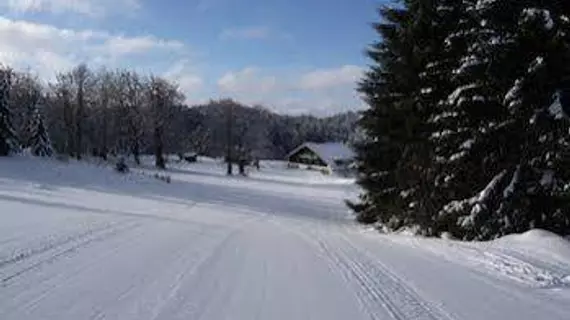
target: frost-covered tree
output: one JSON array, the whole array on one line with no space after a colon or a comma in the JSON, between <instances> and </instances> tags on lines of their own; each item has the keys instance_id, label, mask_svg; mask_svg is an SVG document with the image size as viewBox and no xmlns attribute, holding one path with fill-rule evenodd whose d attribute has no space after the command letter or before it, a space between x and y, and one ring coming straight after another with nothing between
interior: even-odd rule
<instances>
[{"instance_id":1,"label":"frost-covered tree","mask_svg":"<svg viewBox=\"0 0 570 320\"><path fill-rule=\"evenodd\" d=\"M153 140L153 146L155 158L155 164L157 168L165 169L166 163L164 156L165 144L165 132L169 127L172 122L174 115L174 106L181 104L184 98L176 86L162 78L155 77L151 77L148 87L148 92L149 114Z\"/></svg>"},{"instance_id":2,"label":"frost-covered tree","mask_svg":"<svg viewBox=\"0 0 570 320\"><path fill-rule=\"evenodd\" d=\"M570 6L553 0L523 5L516 2L513 6L518 14L511 25L514 45L520 67L515 69L509 83L510 87L504 97L504 103L513 120L507 125L510 131L517 132L520 142L511 159L508 189L497 209L500 229L499 234L524 231L530 228L543 228L559 233L570 233L570 205L565 187L570 181L568 165L570 160L570 142L568 134L570 123L567 117L560 113L553 112L553 106L564 102L560 100L562 93L570 88Z\"/></svg>"},{"instance_id":3,"label":"frost-covered tree","mask_svg":"<svg viewBox=\"0 0 570 320\"><path fill-rule=\"evenodd\" d=\"M506 156L511 153L505 141L508 137L505 126L509 120L508 115L502 104L501 72L508 72L501 60L506 58L505 52L497 56L490 55L494 45L511 42L506 34L502 33L501 21L497 21L487 8L492 5L492 1L467 0L459 2L458 10L459 16L457 28L450 30L446 42L447 49L455 59L448 62L448 66L452 67L450 76L452 88L442 99L440 106L441 112L432 119L439 129L431 137L436 146L436 163L439 169L434 184L444 200L450 201L441 209L438 218L440 227L458 236L471 227L473 233L477 233L480 226L465 222L477 221L490 212L485 211L487 198L481 198L479 203L467 206L468 201L461 202L464 206L453 206L460 199L470 199L476 193L488 185L497 185L489 183L504 169L500 166ZM479 219L469 219L473 215L477 215Z\"/></svg>"},{"instance_id":4,"label":"frost-covered tree","mask_svg":"<svg viewBox=\"0 0 570 320\"><path fill-rule=\"evenodd\" d=\"M360 86L371 108L363 114L361 122L367 139L359 148L361 184L366 191L359 204L352 205L362 222L380 222L388 229L412 227L424 234L438 234L448 232L461 239L490 239L506 234L538 227L561 233L570 232L569 188L570 174L570 142L568 138L569 121L567 116L570 79L569 5L556 1L534 1L436 0L424 1L406 0L394 8L382 10L383 22L376 27L382 39L369 52L374 64Z\"/></svg>"},{"instance_id":5,"label":"frost-covered tree","mask_svg":"<svg viewBox=\"0 0 570 320\"><path fill-rule=\"evenodd\" d=\"M31 122L37 102L42 98L43 90L41 83L38 77L29 72L13 71L12 74L12 82L9 97L9 108L12 113L12 123L19 140L25 143L29 140L31 132L28 124Z\"/></svg>"},{"instance_id":6,"label":"frost-covered tree","mask_svg":"<svg viewBox=\"0 0 570 320\"><path fill-rule=\"evenodd\" d=\"M18 142L16 134L12 124L12 115L8 105L9 101L9 96L11 88L12 70L4 68L0 66L0 156L6 156L18 149Z\"/></svg>"},{"instance_id":7,"label":"frost-covered tree","mask_svg":"<svg viewBox=\"0 0 570 320\"><path fill-rule=\"evenodd\" d=\"M27 145L30 149L33 155L43 157L48 157L53 155L53 151L49 137L40 109L36 106L29 126L31 135Z\"/></svg>"},{"instance_id":8,"label":"frost-covered tree","mask_svg":"<svg viewBox=\"0 0 570 320\"><path fill-rule=\"evenodd\" d=\"M513 232L519 232L538 227L560 232L569 226L568 206L561 197L567 169L561 164L568 161L567 121L555 117L548 112L557 91L568 86L568 40L566 35L567 7L556 2L512 1L473 1L465 5L465 21L472 21L451 36L450 41L466 44L461 64L455 73L456 89L448 98L448 111L456 120L447 122L447 127L438 138L444 152L439 159L444 165L439 181L453 200L442 208L439 219L457 236L464 239L488 239Z\"/></svg>"}]
</instances>

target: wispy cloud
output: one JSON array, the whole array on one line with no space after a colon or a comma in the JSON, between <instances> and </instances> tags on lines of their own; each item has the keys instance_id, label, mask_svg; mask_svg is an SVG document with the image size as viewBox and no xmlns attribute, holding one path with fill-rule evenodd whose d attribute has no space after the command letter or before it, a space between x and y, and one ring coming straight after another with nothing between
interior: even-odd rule
<instances>
[{"instance_id":1,"label":"wispy cloud","mask_svg":"<svg viewBox=\"0 0 570 320\"><path fill-rule=\"evenodd\" d=\"M262 104L270 107L279 112L292 113L314 113L324 115L332 114L338 112L359 109L365 107L354 88L362 73L362 68L356 66L348 65L327 69L317 69L304 72L281 72L277 74L272 74L255 67L248 67L238 71L227 72L217 82L219 92L224 96L229 96L246 103L253 104Z\"/></svg>"},{"instance_id":2,"label":"wispy cloud","mask_svg":"<svg viewBox=\"0 0 570 320\"><path fill-rule=\"evenodd\" d=\"M262 74L260 69L253 67L248 67L244 69L236 72L228 72L221 77L218 81L218 86L222 93L229 94L236 94L240 95L243 94L250 95L254 92L258 95L262 95L267 93L271 93L278 89L277 84L277 78L274 76L266 75Z\"/></svg>"},{"instance_id":3,"label":"wispy cloud","mask_svg":"<svg viewBox=\"0 0 570 320\"><path fill-rule=\"evenodd\" d=\"M54 14L71 13L94 17L99 17L114 13L128 13L141 8L140 0L4 0L0 2L0 7L3 7L13 12L25 13L32 12L46 12Z\"/></svg>"},{"instance_id":4,"label":"wispy cloud","mask_svg":"<svg viewBox=\"0 0 570 320\"><path fill-rule=\"evenodd\" d=\"M162 59L166 59L168 55L173 55L173 50L179 56L184 49L184 43L172 40L162 39L149 35L129 37L98 30L80 30L60 28L50 25L21 20L14 20L6 18L0 16L0 62L9 64L17 68L30 67L35 70L44 78L51 78L58 71L63 71L81 62L112 64L123 59L141 55L149 55Z\"/></svg>"},{"instance_id":5,"label":"wispy cloud","mask_svg":"<svg viewBox=\"0 0 570 320\"><path fill-rule=\"evenodd\" d=\"M186 95L189 104L195 102L197 94L200 94L204 87L204 80L192 69L192 65L188 59L181 59L170 66L163 74L164 77L177 83L182 92Z\"/></svg>"},{"instance_id":6,"label":"wispy cloud","mask_svg":"<svg viewBox=\"0 0 570 320\"><path fill-rule=\"evenodd\" d=\"M328 89L341 86L354 85L362 78L363 70L361 67L353 65L345 65L337 68L322 69L311 71L303 75L302 76L299 83L300 88L305 89L317 90L322 89Z\"/></svg>"},{"instance_id":7,"label":"wispy cloud","mask_svg":"<svg viewBox=\"0 0 570 320\"><path fill-rule=\"evenodd\" d=\"M115 55L122 55L147 52L151 50L160 49L169 49L176 50L183 49L185 45L181 42L176 40L171 40L159 39L153 36L128 37L120 36L108 36L107 40L102 45L104 50Z\"/></svg>"},{"instance_id":8,"label":"wispy cloud","mask_svg":"<svg viewBox=\"0 0 570 320\"><path fill-rule=\"evenodd\" d=\"M238 27L230 28L223 30L220 34L220 39L225 40L235 39L239 40L240 39L247 39L245 40L254 39L264 39L269 38L272 33L270 28L266 26L248 26L244 27Z\"/></svg>"}]
</instances>

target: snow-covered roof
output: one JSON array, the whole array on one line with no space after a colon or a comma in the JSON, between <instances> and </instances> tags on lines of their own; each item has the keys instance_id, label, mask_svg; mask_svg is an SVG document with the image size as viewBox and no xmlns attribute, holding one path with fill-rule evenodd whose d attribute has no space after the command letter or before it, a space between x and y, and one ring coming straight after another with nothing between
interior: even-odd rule
<instances>
[{"instance_id":1,"label":"snow-covered roof","mask_svg":"<svg viewBox=\"0 0 570 320\"><path fill-rule=\"evenodd\" d=\"M328 165L334 165L334 160L350 160L355 158L356 156L354 152L350 147L343 143L332 142L328 143L319 143L307 142L298 147L288 154L287 159L305 147L311 150L324 161Z\"/></svg>"}]
</instances>

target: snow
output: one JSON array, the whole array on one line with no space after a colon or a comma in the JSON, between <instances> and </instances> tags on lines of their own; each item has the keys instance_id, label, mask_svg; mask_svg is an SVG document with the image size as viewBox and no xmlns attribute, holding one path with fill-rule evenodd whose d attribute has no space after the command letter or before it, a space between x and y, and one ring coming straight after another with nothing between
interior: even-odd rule
<instances>
[{"instance_id":1,"label":"snow","mask_svg":"<svg viewBox=\"0 0 570 320\"><path fill-rule=\"evenodd\" d=\"M464 85L466 86L461 86L457 88L449 95L448 100L448 104L455 104L462 95L467 91L474 89L478 87L478 85L474 83L475 84Z\"/></svg>"},{"instance_id":2,"label":"snow","mask_svg":"<svg viewBox=\"0 0 570 320\"><path fill-rule=\"evenodd\" d=\"M543 172L543 176L541 177L540 184L544 187L550 187L553 185L554 181L554 171L552 170L546 170Z\"/></svg>"},{"instance_id":3,"label":"snow","mask_svg":"<svg viewBox=\"0 0 570 320\"><path fill-rule=\"evenodd\" d=\"M564 111L561 100L561 94L560 92L556 92L553 96L554 102L549 106L548 111L555 119L562 119L564 116Z\"/></svg>"},{"instance_id":4,"label":"snow","mask_svg":"<svg viewBox=\"0 0 570 320\"><path fill-rule=\"evenodd\" d=\"M521 103L520 96L519 98L522 84L522 79L517 79L514 84L504 97L504 102L508 104L510 108L512 108L517 105Z\"/></svg>"},{"instance_id":5,"label":"snow","mask_svg":"<svg viewBox=\"0 0 570 320\"><path fill-rule=\"evenodd\" d=\"M306 147L314 152L326 163L330 166L335 166L335 160L350 160L355 158L356 156L355 152L348 146L346 144L333 142L325 143L319 143L307 142L295 149L289 154L291 155L303 148Z\"/></svg>"},{"instance_id":6,"label":"snow","mask_svg":"<svg viewBox=\"0 0 570 320\"><path fill-rule=\"evenodd\" d=\"M503 170L492 179L489 183L479 194L478 199L477 197L477 202L483 202L487 200L491 195L493 191L497 188L497 186L504 177L508 171L504 170Z\"/></svg>"},{"instance_id":7,"label":"snow","mask_svg":"<svg viewBox=\"0 0 570 320\"><path fill-rule=\"evenodd\" d=\"M0 320L150 319L452 319L567 319L570 312L570 243L563 238L538 230L485 243L470 243L397 235L382 235L355 225L342 200L354 198L359 192L353 182L317 173L285 169L281 162L263 162L261 171L252 171L250 177L226 177L220 161L201 158L194 164L169 162L169 169L160 173L171 177L171 184L152 178L157 171L148 166L151 159L143 158L144 165L123 176L105 165L15 157L0 159Z\"/></svg>"},{"instance_id":8,"label":"snow","mask_svg":"<svg viewBox=\"0 0 570 320\"><path fill-rule=\"evenodd\" d=\"M467 150L471 149L475 142L475 139L468 139L462 143L461 148Z\"/></svg>"},{"instance_id":9,"label":"snow","mask_svg":"<svg viewBox=\"0 0 570 320\"><path fill-rule=\"evenodd\" d=\"M431 118L429 122L435 123L440 122L440 121L445 119L454 117L458 117L460 115L456 112L444 112L442 113L437 115Z\"/></svg>"},{"instance_id":10,"label":"snow","mask_svg":"<svg viewBox=\"0 0 570 320\"><path fill-rule=\"evenodd\" d=\"M523 17L522 21L524 22L528 22L530 20L535 19L540 16L544 21L545 23L544 25L545 29L550 30L554 27L554 21L549 10L544 9L532 8L525 8L523 11L522 15Z\"/></svg>"},{"instance_id":11,"label":"snow","mask_svg":"<svg viewBox=\"0 0 570 320\"><path fill-rule=\"evenodd\" d=\"M482 190L475 196L465 199L452 201L444 206L443 210L441 211L440 215L446 215L452 213L460 213L471 207L470 214L459 217L458 222L460 226L465 227L472 225L477 217L485 208L485 204L497 187L497 186L507 173L504 169L492 179L483 190Z\"/></svg>"},{"instance_id":12,"label":"snow","mask_svg":"<svg viewBox=\"0 0 570 320\"><path fill-rule=\"evenodd\" d=\"M449 157L449 161L452 162L456 161L463 158L467 155L467 152L463 150L453 154Z\"/></svg>"},{"instance_id":13,"label":"snow","mask_svg":"<svg viewBox=\"0 0 570 320\"><path fill-rule=\"evenodd\" d=\"M453 131L447 129L445 130L434 132L431 135L431 139L443 138L453 134Z\"/></svg>"},{"instance_id":14,"label":"snow","mask_svg":"<svg viewBox=\"0 0 570 320\"><path fill-rule=\"evenodd\" d=\"M539 56L535 58L530 65L527 71L527 73L531 73L535 72L540 68L544 66L544 58L540 56Z\"/></svg>"},{"instance_id":15,"label":"snow","mask_svg":"<svg viewBox=\"0 0 570 320\"><path fill-rule=\"evenodd\" d=\"M516 185L519 182L520 178L520 169L521 169L520 165L518 165L508 186L504 189L503 194L503 198L508 198L514 193Z\"/></svg>"}]
</instances>

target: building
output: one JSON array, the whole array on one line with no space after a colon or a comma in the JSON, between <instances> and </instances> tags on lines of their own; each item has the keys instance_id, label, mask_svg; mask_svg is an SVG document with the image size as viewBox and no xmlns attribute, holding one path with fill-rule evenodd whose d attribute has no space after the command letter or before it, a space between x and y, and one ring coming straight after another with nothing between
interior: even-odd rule
<instances>
[{"instance_id":1,"label":"building","mask_svg":"<svg viewBox=\"0 0 570 320\"><path fill-rule=\"evenodd\" d=\"M318 170L328 174L335 172L344 175L348 175L354 162L355 154L351 148L342 143L313 143L309 142L303 144L292 151L287 155L286 160L290 168L304 168L312 170Z\"/></svg>"}]
</instances>

